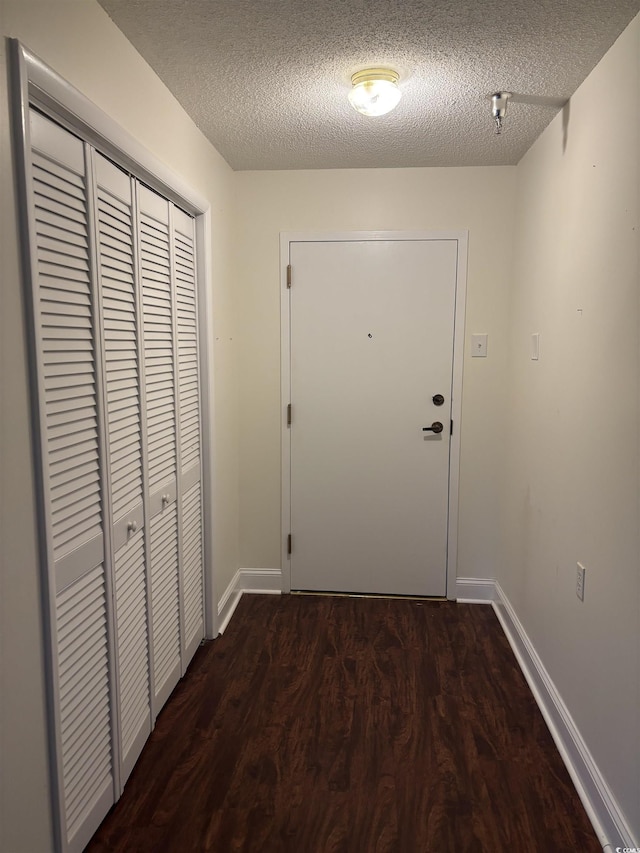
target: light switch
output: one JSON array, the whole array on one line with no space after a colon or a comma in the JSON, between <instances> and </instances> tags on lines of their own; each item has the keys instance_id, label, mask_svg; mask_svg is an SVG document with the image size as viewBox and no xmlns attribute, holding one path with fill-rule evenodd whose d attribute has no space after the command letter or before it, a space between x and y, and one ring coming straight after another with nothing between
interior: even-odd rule
<instances>
[{"instance_id":1,"label":"light switch","mask_svg":"<svg viewBox=\"0 0 640 853\"><path fill-rule=\"evenodd\" d=\"M472 334L472 357L487 357L487 348L488 334Z\"/></svg>"},{"instance_id":2,"label":"light switch","mask_svg":"<svg viewBox=\"0 0 640 853\"><path fill-rule=\"evenodd\" d=\"M539 345L540 333L533 333L531 336L531 360L539 360Z\"/></svg>"}]
</instances>

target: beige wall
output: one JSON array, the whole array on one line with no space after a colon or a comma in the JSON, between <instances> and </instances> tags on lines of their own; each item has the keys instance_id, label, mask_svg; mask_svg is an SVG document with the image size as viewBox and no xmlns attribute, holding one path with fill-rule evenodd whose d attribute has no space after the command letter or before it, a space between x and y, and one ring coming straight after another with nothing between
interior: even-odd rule
<instances>
[{"instance_id":1,"label":"beige wall","mask_svg":"<svg viewBox=\"0 0 640 853\"><path fill-rule=\"evenodd\" d=\"M214 305L217 487L214 523L217 587L223 590L238 567L238 474L235 334L230 269L229 207L233 173L94 0L0 0L2 43L0 47L0 125L2 197L1 247L2 269L0 319L1 361L0 530L0 714L1 795L0 800L0 851L47 851L51 843L45 735L39 592L28 410L27 373L8 119L5 37L15 37L119 122L146 147L212 203L213 274L212 279Z\"/></svg>"},{"instance_id":2,"label":"beige wall","mask_svg":"<svg viewBox=\"0 0 640 853\"><path fill-rule=\"evenodd\" d=\"M493 577L497 554L498 470L503 443L504 388L507 346L507 313L511 248L509 239L514 199L515 167L486 168L249 172L237 173L235 198L236 258L240 352L240 437L241 566L248 568L280 568L280 300L279 235L281 231L444 229L469 229L469 255L462 425L458 576ZM469 333L486 331L489 335L488 359L469 358Z\"/></svg>"},{"instance_id":3,"label":"beige wall","mask_svg":"<svg viewBox=\"0 0 640 853\"><path fill-rule=\"evenodd\" d=\"M504 478L505 549L498 577L629 821L640 839L640 673L639 415L640 171L640 21L637 17L572 99L564 116L558 116L519 164L510 349L509 411L505 431L507 450ZM586 595L582 604L575 594L577 560L586 565ZM540 332L540 362L529 360L530 334Z\"/></svg>"}]
</instances>

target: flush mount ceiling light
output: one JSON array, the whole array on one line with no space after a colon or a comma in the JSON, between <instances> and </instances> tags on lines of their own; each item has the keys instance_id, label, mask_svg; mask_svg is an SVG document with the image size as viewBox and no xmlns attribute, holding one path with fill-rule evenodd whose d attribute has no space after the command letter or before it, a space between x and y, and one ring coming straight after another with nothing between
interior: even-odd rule
<instances>
[{"instance_id":1,"label":"flush mount ceiling light","mask_svg":"<svg viewBox=\"0 0 640 853\"><path fill-rule=\"evenodd\" d=\"M391 69L372 68L356 72L351 79L353 87L348 96L351 104L359 112L367 116L378 116L388 113L396 107L401 97L401 92L397 85L399 74Z\"/></svg>"}]
</instances>

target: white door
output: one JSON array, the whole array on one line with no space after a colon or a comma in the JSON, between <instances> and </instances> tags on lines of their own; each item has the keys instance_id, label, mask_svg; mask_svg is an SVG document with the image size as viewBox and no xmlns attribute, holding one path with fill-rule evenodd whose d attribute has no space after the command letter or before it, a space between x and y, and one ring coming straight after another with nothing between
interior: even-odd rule
<instances>
[{"instance_id":1,"label":"white door","mask_svg":"<svg viewBox=\"0 0 640 853\"><path fill-rule=\"evenodd\" d=\"M201 464L200 382L197 324L197 299L194 222L193 218L173 206L173 234L175 282L176 346L177 359L180 484L180 517L181 547L180 570L182 578L182 672L184 673L204 634L203 543Z\"/></svg>"},{"instance_id":2,"label":"white door","mask_svg":"<svg viewBox=\"0 0 640 853\"><path fill-rule=\"evenodd\" d=\"M291 400L291 589L435 596L446 595L446 576L450 431L457 254L458 241L418 239L341 242L292 242L289 249L293 283L290 293Z\"/></svg>"},{"instance_id":3,"label":"white door","mask_svg":"<svg viewBox=\"0 0 640 853\"><path fill-rule=\"evenodd\" d=\"M110 481L113 565L114 570L120 760L120 789L124 786L152 728L148 632L147 570L146 565L147 532L145 528L143 498L144 486L141 401L141 365L140 314L137 304L133 179L101 154L94 152L94 169L96 188L96 224L98 271L101 299L101 320L104 350L103 369L106 385L106 418Z\"/></svg>"},{"instance_id":4,"label":"white door","mask_svg":"<svg viewBox=\"0 0 640 853\"><path fill-rule=\"evenodd\" d=\"M151 588L151 627L154 693L154 711L157 715L181 676L180 592L177 487L178 458L177 453L175 336L173 312L172 252L169 202L141 184L138 189L140 250L140 269L143 315L144 361L148 469L148 533Z\"/></svg>"}]
</instances>

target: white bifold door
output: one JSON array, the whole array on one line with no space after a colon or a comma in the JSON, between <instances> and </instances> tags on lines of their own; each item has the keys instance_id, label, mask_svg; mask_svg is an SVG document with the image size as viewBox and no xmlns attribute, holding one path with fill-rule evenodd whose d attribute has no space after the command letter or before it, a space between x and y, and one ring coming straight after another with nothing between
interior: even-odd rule
<instances>
[{"instance_id":1,"label":"white bifold door","mask_svg":"<svg viewBox=\"0 0 640 853\"><path fill-rule=\"evenodd\" d=\"M142 426L144 422L142 410L140 342L137 301L135 246L134 180L99 154L95 152L96 208L100 310L104 355L103 367L106 390L106 412L108 464L104 472L109 480L115 596L115 632L117 639L117 672L121 674L118 698L123 782L128 775L151 729L151 710L149 675L149 638L147 629L146 550L146 530L144 520L144 484Z\"/></svg>"},{"instance_id":2,"label":"white bifold door","mask_svg":"<svg viewBox=\"0 0 640 853\"><path fill-rule=\"evenodd\" d=\"M194 220L76 136L35 110L30 111L31 162L27 164L33 353L35 366L34 410L41 469L41 499L47 584L52 714L60 848L81 851L122 789L163 705L188 664L204 634L200 376L198 350Z\"/></svg>"}]
</instances>

